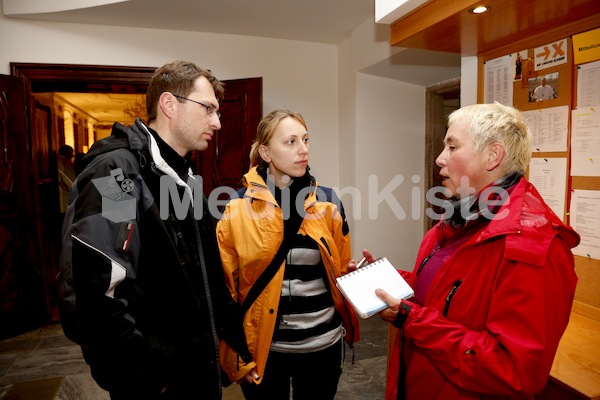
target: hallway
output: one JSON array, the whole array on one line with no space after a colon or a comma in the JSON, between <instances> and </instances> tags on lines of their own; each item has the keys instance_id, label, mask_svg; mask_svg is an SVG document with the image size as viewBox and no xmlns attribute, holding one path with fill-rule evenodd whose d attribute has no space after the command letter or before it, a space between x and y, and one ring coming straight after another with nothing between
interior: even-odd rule
<instances>
[{"instance_id":1,"label":"hallway","mask_svg":"<svg viewBox=\"0 0 600 400\"><path fill-rule=\"evenodd\" d=\"M0 342L0 400L109 400L108 394L97 386L90 375L88 366L84 361L79 347L64 336L60 324L53 324ZM361 341L354 346L355 362L352 366L352 351L347 349L345 364L335 399L344 400L383 400L385 391L386 350L387 340L387 324L377 316L361 321ZM223 400L244 400L237 384L224 389Z\"/></svg>"}]
</instances>

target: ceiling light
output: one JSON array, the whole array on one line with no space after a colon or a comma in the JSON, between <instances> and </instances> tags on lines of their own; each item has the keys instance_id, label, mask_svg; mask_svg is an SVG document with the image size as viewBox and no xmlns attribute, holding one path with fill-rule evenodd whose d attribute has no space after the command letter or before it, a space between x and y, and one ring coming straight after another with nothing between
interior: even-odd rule
<instances>
[{"instance_id":1,"label":"ceiling light","mask_svg":"<svg viewBox=\"0 0 600 400\"><path fill-rule=\"evenodd\" d=\"M478 6L469 10L469 12L476 14L480 14L489 11L490 7L488 6Z\"/></svg>"}]
</instances>

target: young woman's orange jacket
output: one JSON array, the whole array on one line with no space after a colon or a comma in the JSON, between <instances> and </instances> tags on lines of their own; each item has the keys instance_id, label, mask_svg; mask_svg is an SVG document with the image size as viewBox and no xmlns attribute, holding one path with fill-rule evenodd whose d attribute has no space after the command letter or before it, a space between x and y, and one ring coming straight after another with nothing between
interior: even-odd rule
<instances>
[{"instance_id":1,"label":"young woman's orange jacket","mask_svg":"<svg viewBox=\"0 0 600 400\"><path fill-rule=\"evenodd\" d=\"M264 181L253 167L244 177L245 191L241 197L230 201L227 205L222 218L217 225L217 236L226 282L235 300L242 304L252 286L273 258L283 239L283 223L282 211ZM309 236L318 244L336 309L342 317L346 343L350 346L359 339L359 326L357 317L350 304L346 302L335 285L335 278L344 274L351 257L350 235L347 229L343 209L333 190L314 184L304 202L306 215L298 233ZM244 324L248 346L256 363L258 375L262 379L277 319L279 301L285 268L280 268L246 313ZM221 342L220 351L222 367L233 383L248 373L250 366L244 364L238 354L225 344Z\"/></svg>"}]
</instances>

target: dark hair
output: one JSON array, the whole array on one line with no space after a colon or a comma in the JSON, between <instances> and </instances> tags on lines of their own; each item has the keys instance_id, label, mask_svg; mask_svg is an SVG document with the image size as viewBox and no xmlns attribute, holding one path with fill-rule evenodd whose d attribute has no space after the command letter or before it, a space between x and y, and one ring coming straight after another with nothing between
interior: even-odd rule
<instances>
[{"instance_id":1,"label":"dark hair","mask_svg":"<svg viewBox=\"0 0 600 400\"><path fill-rule=\"evenodd\" d=\"M177 95L186 97L190 94L194 86L196 79L203 76L212 84L217 99L222 99L224 92L223 83L213 76L209 70L206 70L193 63L184 61L174 61L174 62L166 64L155 71L148 88L146 95L146 103L148 123L156 119L157 113L157 106L161 95L165 92L170 92Z\"/></svg>"},{"instance_id":2,"label":"dark hair","mask_svg":"<svg viewBox=\"0 0 600 400\"><path fill-rule=\"evenodd\" d=\"M69 145L62 145L64 146L60 146L57 152L64 157L69 159L73 157L74 151L74 149Z\"/></svg>"}]
</instances>

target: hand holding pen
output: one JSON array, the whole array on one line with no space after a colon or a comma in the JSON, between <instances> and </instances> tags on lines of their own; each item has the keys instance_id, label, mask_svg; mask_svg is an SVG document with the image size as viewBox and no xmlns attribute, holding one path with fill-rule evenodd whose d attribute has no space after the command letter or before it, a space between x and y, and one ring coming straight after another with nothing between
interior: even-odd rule
<instances>
[{"instance_id":1,"label":"hand holding pen","mask_svg":"<svg viewBox=\"0 0 600 400\"><path fill-rule=\"evenodd\" d=\"M356 264L356 269L358 269L367 264L367 260L366 257L363 256L361 260Z\"/></svg>"},{"instance_id":2,"label":"hand holding pen","mask_svg":"<svg viewBox=\"0 0 600 400\"><path fill-rule=\"evenodd\" d=\"M349 261L347 268L347 272L351 272L357 270L357 269L375 261L376 261L376 259L367 249L363 249L362 254L364 255L363 256L358 263L353 259Z\"/></svg>"}]
</instances>

